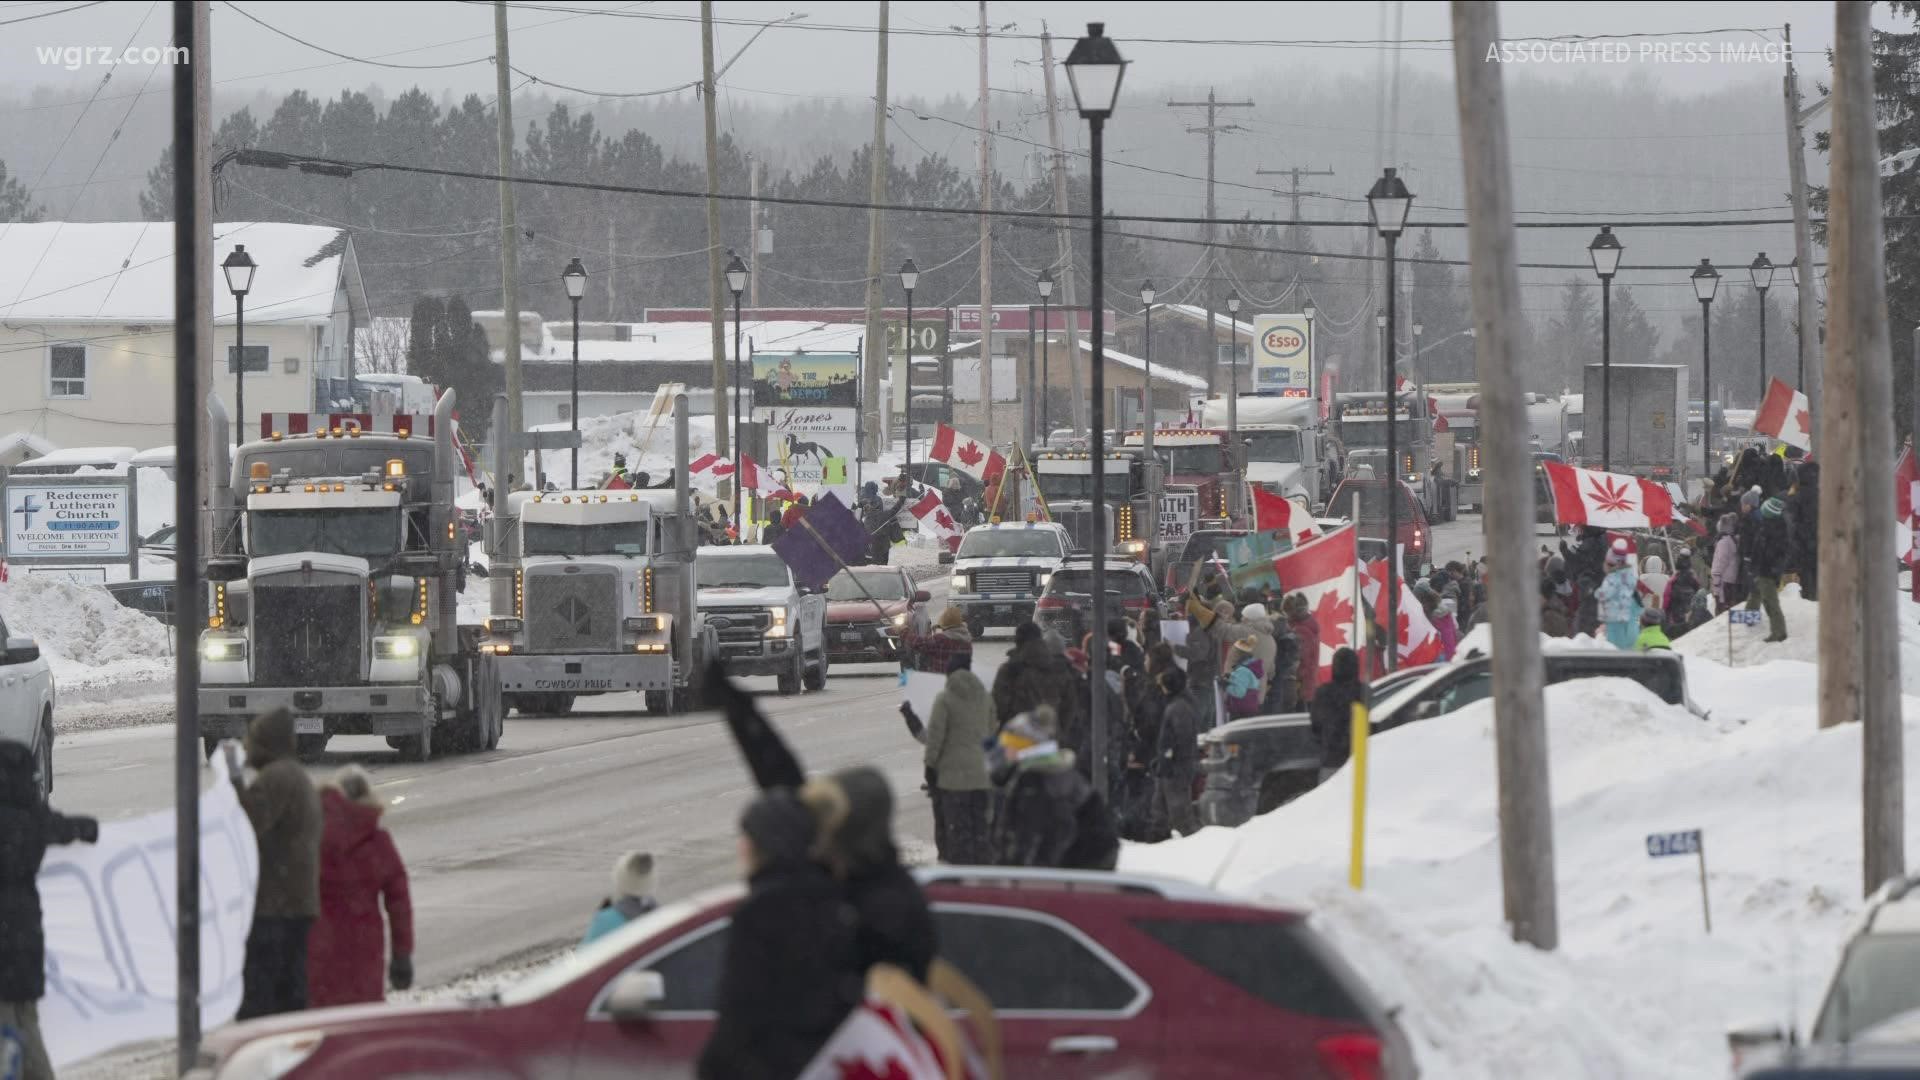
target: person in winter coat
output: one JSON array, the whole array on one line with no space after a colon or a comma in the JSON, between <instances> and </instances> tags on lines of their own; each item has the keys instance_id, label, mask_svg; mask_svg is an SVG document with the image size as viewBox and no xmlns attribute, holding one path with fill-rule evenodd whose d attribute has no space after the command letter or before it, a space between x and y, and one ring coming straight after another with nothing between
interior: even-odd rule
<instances>
[{"instance_id":1,"label":"person in winter coat","mask_svg":"<svg viewBox=\"0 0 1920 1080\"><path fill-rule=\"evenodd\" d=\"M653 856L648 852L630 851L624 853L615 860L611 871L612 891L592 917L580 944L585 945L656 908Z\"/></svg>"},{"instance_id":2,"label":"person in winter coat","mask_svg":"<svg viewBox=\"0 0 1920 1080\"><path fill-rule=\"evenodd\" d=\"M1319 625L1313 616L1308 601L1303 593L1288 594L1282 605L1289 626L1298 642L1298 661L1295 697L1296 707L1311 701L1317 688L1320 668L1321 634Z\"/></svg>"},{"instance_id":3,"label":"person in winter coat","mask_svg":"<svg viewBox=\"0 0 1920 1080\"><path fill-rule=\"evenodd\" d=\"M1588 574L1580 579L1578 591L1581 597L1573 617L1574 635L1597 636L1603 624L1599 614L1598 590L1602 581L1598 575Z\"/></svg>"},{"instance_id":4,"label":"person in winter coat","mask_svg":"<svg viewBox=\"0 0 1920 1080\"><path fill-rule=\"evenodd\" d=\"M1752 579L1752 589L1745 606L1747 610L1766 609L1770 630L1767 643L1787 640L1787 628L1778 597L1781 578L1787 570L1789 539L1784 500L1776 496L1769 496L1760 504L1750 550L1743 551Z\"/></svg>"},{"instance_id":5,"label":"person in winter coat","mask_svg":"<svg viewBox=\"0 0 1920 1080\"><path fill-rule=\"evenodd\" d=\"M1106 669L1112 672L1122 672L1128 669L1144 670L1145 654L1143 646L1130 638L1130 623L1124 617L1108 619L1107 628L1107 639L1110 646L1110 659Z\"/></svg>"},{"instance_id":6,"label":"person in winter coat","mask_svg":"<svg viewBox=\"0 0 1920 1080\"><path fill-rule=\"evenodd\" d=\"M1234 643L1230 657L1231 667L1225 679L1224 700L1229 716L1236 719L1257 715L1262 699L1260 694L1261 664L1257 654L1258 645L1254 636L1250 635Z\"/></svg>"},{"instance_id":7,"label":"person in winter coat","mask_svg":"<svg viewBox=\"0 0 1920 1080\"><path fill-rule=\"evenodd\" d=\"M323 828L320 800L308 774L296 759L294 719L283 707L252 718L244 738L246 761L256 772L252 782L242 786L238 769L234 770L238 798L253 827L258 848L259 868L254 910L243 962L243 992L237 1018L244 1019L302 1010L307 1007L309 929L319 912L319 852Z\"/></svg>"},{"instance_id":8,"label":"person in winter coat","mask_svg":"<svg viewBox=\"0 0 1920 1080\"><path fill-rule=\"evenodd\" d=\"M98 825L94 818L64 815L48 807L39 792L37 755L24 743L0 740L0 1051L16 1055L11 1063L0 1057L3 1075L20 1080L53 1080L55 1074L40 1031L37 1002L45 995L45 954L42 906L36 882L47 847L98 841Z\"/></svg>"},{"instance_id":9,"label":"person in winter coat","mask_svg":"<svg viewBox=\"0 0 1920 1080\"><path fill-rule=\"evenodd\" d=\"M1801 461L1796 465L1794 486L1786 501L1786 514L1789 540L1788 569L1797 575L1803 600L1818 601L1818 573L1819 479L1820 465L1811 461Z\"/></svg>"},{"instance_id":10,"label":"person in winter coat","mask_svg":"<svg viewBox=\"0 0 1920 1080\"><path fill-rule=\"evenodd\" d=\"M1087 634L1082 647L1066 649L1065 657L1073 674L1076 698L1083 704L1071 726L1062 723L1058 732L1058 740L1063 748L1073 752L1076 766L1085 778L1092 779L1094 763L1091 701L1093 694L1089 651L1095 644L1092 634ZM1104 712L1109 735L1105 742L1108 788L1103 794L1110 804L1117 798L1117 782L1124 768L1126 746L1119 736L1129 724L1122 677L1117 658L1110 650L1105 669Z\"/></svg>"},{"instance_id":11,"label":"person in winter coat","mask_svg":"<svg viewBox=\"0 0 1920 1080\"><path fill-rule=\"evenodd\" d=\"M1002 722L1043 705L1053 708L1064 729L1076 730L1083 700L1074 692L1075 680L1061 648L1048 645L1044 634L1036 624L1027 622L1016 629L1014 646L997 672L992 692L995 715Z\"/></svg>"},{"instance_id":12,"label":"person in winter coat","mask_svg":"<svg viewBox=\"0 0 1920 1080\"><path fill-rule=\"evenodd\" d=\"M1264 605L1256 600L1243 608L1235 627L1238 634L1236 641L1251 636L1256 644L1255 655L1261 666L1259 692L1263 703L1269 692L1274 672L1278 648L1275 638L1275 627Z\"/></svg>"},{"instance_id":13,"label":"person in winter coat","mask_svg":"<svg viewBox=\"0 0 1920 1080\"><path fill-rule=\"evenodd\" d=\"M1663 600L1667 586L1672 578L1667 571L1665 562L1658 555L1650 555L1644 560L1637 585L1643 607L1658 607L1664 609Z\"/></svg>"},{"instance_id":14,"label":"person in winter coat","mask_svg":"<svg viewBox=\"0 0 1920 1080\"><path fill-rule=\"evenodd\" d=\"M390 833L380 825L385 806L364 769L348 765L320 793L323 827L320 851L320 911L308 935L308 1007L382 1002L389 976L395 990L407 990L412 984L413 923L407 873ZM391 960L388 951L388 924L391 928Z\"/></svg>"},{"instance_id":15,"label":"person in winter coat","mask_svg":"<svg viewBox=\"0 0 1920 1080\"><path fill-rule=\"evenodd\" d=\"M1565 605L1558 592L1555 582L1550 578L1543 577L1540 582L1540 610L1541 632L1548 636L1558 638L1570 637L1572 633L1572 624Z\"/></svg>"},{"instance_id":16,"label":"person in winter coat","mask_svg":"<svg viewBox=\"0 0 1920 1080\"><path fill-rule=\"evenodd\" d=\"M1118 840L1106 802L1075 767L1072 752L1059 746L1056 717L1049 706L1013 717L1000 731L999 746L1004 762L993 775L1004 793L1000 814L994 824L993 845L998 865L1112 870L1117 863Z\"/></svg>"},{"instance_id":17,"label":"person in winter coat","mask_svg":"<svg viewBox=\"0 0 1920 1080\"><path fill-rule=\"evenodd\" d=\"M1302 707L1299 693L1300 643L1287 619L1268 619L1272 627L1275 654L1268 681L1268 687L1261 711L1265 715L1296 712Z\"/></svg>"},{"instance_id":18,"label":"person in winter coat","mask_svg":"<svg viewBox=\"0 0 1920 1080\"><path fill-rule=\"evenodd\" d=\"M1442 661L1451 661L1455 653L1460 635L1455 613L1457 608L1457 599L1450 597L1443 597L1436 606L1434 615L1431 620L1440 640Z\"/></svg>"},{"instance_id":19,"label":"person in winter coat","mask_svg":"<svg viewBox=\"0 0 1920 1080\"><path fill-rule=\"evenodd\" d=\"M951 670L953 658L963 655L968 658L970 664L974 643L962 609L956 606L948 606L942 610L931 633L912 641L913 661L917 670L943 675Z\"/></svg>"},{"instance_id":20,"label":"person in winter coat","mask_svg":"<svg viewBox=\"0 0 1920 1080\"><path fill-rule=\"evenodd\" d=\"M1642 627L1635 644L1635 651L1645 652L1656 649L1671 650L1671 642L1664 629L1665 615L1658 607L1648 607L1642 611Z\"/></svg>"},{"instance_id":21,"label":"person in winter coat","mask_svg":"<svg viewBox=\"0 0 1920 1080\"><path fill-rule=\"evenodd\" d=\"M1186 650L1186 674L1194 699L1197 726L1204 732L1225 718L1215 716L1215 705L1211 688L1222 671L1223 657L1232 640L1226 637L1231 619L1231 604L1223 601L1208 605L1190 593L1185 604L1189 619L1189 633ZM1227 615L1222 619L1219 606L1225 602Z\"/></svg>"},{"instance_id":22,"label":"person in winter coat","mask_svg":"<svg viewBox=\"0 0 1920 1080\"><path fill-rule=\"evenodd\" d=\"M1686 628L1690 631L1713 622L1714 616L1711 604L1711 596L1708 590L1703 589L1695 593L1692 606L1688 614Z\"/></svg>"},{"instance_id":23,"label":"person in winter coat","mask_svg":"<svg viewBox=\"0 0 1920 1080\"><path fill-rule=\"evenodd\" d=\"M1330 680L1317 689L1309 710L1310 727L1321 748L1321 777L1323 781L1346 763L1351 753L1351 710L1354 703L1367 701L1367 685L1360 680L1359 656L1352 648L1342 647L1333 655Z\"/></svg>"},{"instance_id":24,"label":"person in winter coat","mask_svg":"<svg viewBox=\"0 0 1920 1080\"><path fill-rule=\"evenodd\" d=\"M1632 650L1638 637L1639 620L1642 608L1637 591L1637 574L1624 540L1618 540L1608 554L1606 564L1608 572L1597 593L1599 617L1604 625L1608 641L1620 650Z\"/></svg>"},{"instance_id":25,"label":"person in winter coat","mask_svg":"<svg viewBox=\"0 0 1920 1080\"><path fill-rule=\"evenodd\" d=\"M715 1023L695 1067L699 1080L790 1080L804 1069L865 994L855 954L854 919L838 883L812 855L818 833L814 816L792 790L777 789L763 792L748 807L740 820L740 852L749 887L746 897L732 913L717 987Z\"/></svg>"},{"instance_id":26,"label":"person in winter coat","mask_svg":"<svg viewBox=\"0 0 1920 1080\"><path fill-rule=\"evenodd\" d=\"M1193 803L1193 783L1198 764L1197 733L1194 720L1195 712L1184 673L1177 667L1169 667L1157 673L1156 680L1165 704L1158 729L1152 765L1153 795L1149 834L1152 840L1166 839L1172 830L1189 836L1198 829L1198 820Z\"/></svg>"},{"instance_id":27,"label":"person in winter coat","mask_svg":"<svg viewBox=\"0 0 1920 1080\"><path fill-rule=\"evenodd\" d=\"M1686 631L1695 595L1701 591L1700 583L1692 568L1692 557L1684 551L1676 556L1674 570L1661 597L1659 606L1664 615L1666 632L1670 638L1679 636Z\"/></svg>"},{"instance_id":28,"label":"person in winter coat","mask_svg":"<svg viewBox=\"0 0 1920 1080\"><path fill-rule=\"evenodd\" d=\"M1591 526L1584 526L1576 543L1570 548L1563 540L1560 545L1560 553L1564 558L1569 577L1576 582L1591 572L1597 580L1605 575L1604 563L1607 552L1606 530Z\"/></svg>"},{"instance_id":29,"label":"person in winter coat","mask_svg":"<svg viewBox=\"0 0 1920 1080\"><path fill-rule=\"evenodd\" d=\"M982 747L997 728L991 694L971 670L971 654L955 655L946 682L934 700L925 734L924 766L933 808L938 859L949 864L979 865L988 862L986 839L990 786Z\"/></svg>"},{"instance_id":30,"label":"person in winter coat","mask_svg":"<svg viewBox=\"0 0 1920 1080\"><path fill-rule=\"evenodd\" d=\"M1138 841L1150 839L1154 807L1154 780L1150 770L1155 760L1165 711L1170 701L1160 676L1170 669L1178 670L1172 646L1162 642L1147 651L1145 669L1129 677L1128 727L1123 767L1114 803L1120 833L1123 839ZM1181 685L1184 691L1185 677L1182 671Z\"/></svg>"},{"instance_id":31,"label":"person in winter coat","mask_svg":"<svg viewBox=\"0 0 1920 1080\"><path fill-rule=\"evenodd\" d=\"M1720 611L1724 612L1744 599L1744 590L1740 585L1740 558L1737 537L1738 518L1734 512L1722 514L1717 523L1717 539L1710 570L1712 593Z\"/></svg>"}]
</instances>

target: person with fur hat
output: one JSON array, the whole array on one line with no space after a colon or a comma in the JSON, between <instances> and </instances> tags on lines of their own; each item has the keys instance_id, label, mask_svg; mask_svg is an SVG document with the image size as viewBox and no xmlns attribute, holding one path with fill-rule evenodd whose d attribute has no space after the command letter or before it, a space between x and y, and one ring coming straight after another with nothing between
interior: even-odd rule
<instances>
[{"instance_id":1,"label":"person with fur hat","mask_svg":"<svg viewBox=\"0 0 1920 1080\"><path fill-rule=\"evenodd\" d=\"M1770 630L1766 643L1787 640L1787 628L1778 597L1781 580L1788 566L1789 534L1785 516L1786 504L1779 496L1769 496L1762 500L1752 519L1751 542L1742 550L1752 587L1745 604L1746 610L1766 609Z\"/></svg>"},{"instance_id":2,"label":"person with fur hat","mask_svg":"<svg viewBox=\"0 0 1920 1080\"><path fill-rule=\"evenodd\" d=\"M1281 605L1290 629L1298 643L1298 660L1296 694L1296 702L1304 704L1311 701L1318 686L1320 662L1321 631L1318 623L1314 618L1305 594L1296 592L1286 596Z\"/></svg>"},{"instance_id":3,"label":"person with fur hat","mask_svg":"<svg viewBox=\"0 0 1920 1080\"><path fill-rule=\"evenodd\" d=\"M585 945L656 908L653 855L647 852L629 851L616 858L611 871L612 890L591 919L580 944Z\"/></svg>"},{"instance_id":4,"label":"person with fur hat","mask_svg":"<svg viewBox=\"0 0 1920 1080\"><path fill-rule=\"evenodd\" d=\"M245 1019L301 1010L307 1007L309 929L319 912L319 852L323 828L320 800L311 780L296 758L295 720L287 709L279 708L251 719L244 738L245 763L255 771L251 783L244 783L237 767L233 777L240 802L253 827L257 843L259 872L253 915L243 962L243 991L237 1019Z\"/></svg>"},{"instance_id":5,"label":"person with fur hat","mask_svg":"<svg viewBox=\"0 0 1920 1080\"><path fill-rule=\"evenodd\" d=\"M341 770L320 792L323 827L320 849L319 913L308 935L308 1007L383 1002L387 978L398 991L412 986L413 920L406 869L390 833L380 824L385 806L365 770L354 764ZM388 929L391 935L391 959L388 955Z\"/></svg>"},{"instance_id":6,"label":"person with fur hat","mask_svg":"<svg viewBox=\"0 0 1920 1080\"><path fill-rule=\"evenodd\" d=\"M1003 794L1000 811L993 828L993 848L999 865L1110 870L1116 865L1119 844L1107 803L1075 766L1073 752L1060 747L1057 717L1050 707L1043 706L1015 716L1003 726L996 742L994 777Z\"/></svg>"},{"instance_id":7,"label":"person with fur hat","mask_svg":"<svg viewBox=\"0 0 1920 1080\"><path fill-rule=\"evenodd\" d=\"M1643 610L1641 618L1642 627L1635 644L1636 651L1644 652L1656 649L1671 650L1671 642L1664 629L1665 613L1657 607L1648 607Z\"/></svg>"},{"instance_id":8,"label":"person with fur hat","mask_svg":"<svg viewBox=\"0 0 1920 1080\"><path fill-rule=\"evenodd\" d=\"M1165 702L1160 714L1155 752L1150 769L1153 780L1153 799L1148 827L1149 839L1155 841L1169 838L1172 830L1186 836L1196 832L1199 824L1193 801L1193 783L1198 764L1197 735L1194 707L1184 672L1176 666L1170 666L1156 673L1156 681Z\"/></svg>"},{"instance_id":9,"label":"person with fur hat","mask_svg":"<svg viewBox=\"0 0 1920 1080\"><path fill-rule=\"evenodd\" d=\"M37 754L24 743L0 739L0 1051L18 1055L3 1075L28 1080L53 1080L53 1069L39 1028L38 1002L45 994L46 967L42 907L36 881L47 847L98 841L98 822L91 817L62 815L47 805L40 791ZM10 1064L2 1056L0 1066Z\"/></svg>"},{"instance_id":10,"label":"person with fur hat","mask_svg":"<svg viewBox=\"0 0 1920 1080\"><path fill-rule=\"evenodd\" d=\"M1607 575L1600 585L1597 594L1599 619L1604 623L1607 640L1617 648L1628 651L1633 649L1638 638L1641 609L1637 586L1637 573L1627 541L1623 538L1614 540L1606 556Z\"/></svg>"},{"instance_id":11,"label":"person with fur hat","mask_svg":"<svg viewBox=\"0 0 1920 1080\"><path fill-rule=\"evenodd\" d=\"M997 672L992 690L995 714L1000 723L1044 705L1054 710L1063 728L1069 731L1078 731L1078 718L1085 710L1085 695L1076 693L1074 688L1085 684L1075 679L1058 635L1048 635L1034 622L1026 622L1016 628L1013 648Z\"/></svg>"},{"instance_id":12,"label":"person with fur hat","mask_svg":"<svg viewBox=\"0 0 1920 1080\"><path fill-rule=\"evenodd\" d=\"M814 815L793 790L778 788L760 793L740 818L739 854L748 882L748 894L732 912L717 989L715 1022L695 1069L700 1080L785 1079L800 1075L864 995L864 977L855 959L854 919L838 882L814 856L819 833Z\"/></svg>"},{"instance_id":13,"label":"person with fur hat","mask_svg":"<svg viewBox=\"0 0 1920 1080\"><path fill-rule=\"evenodd\" d=\"M1658 604L1665 617L1666 634L1671 638L1684 634L1689 627L1688 621L1695 594L1702 592L1698 578L1693 569L1693 559L1690 551L1682 550L1675 557L1675 566Z\"/></svg>"},{"instance_id":14,"label":"person with fur hat","mask_svg":"<svg viewBox=\"0 0 1920 1080\"><path fill-rule=\"evenodd\" d=\"M912 652L911 662L916 670L938 674L946 674L952 669L954 657L963 655L971 659L974 641L963 610L957 606L949 605L941 611L931 632L912 641L910 645Z\"/></svg>"},{"instance_id":15,"label":"person with fur hat","mask_svg":"<svg viewBox=\"0 0 1920 1080\"><path fill-rule=\"evenodd\" d=\"M1257 638L1250 634L1234 642L1230 655L1230 670L1224 678L1225 688L1224 692L1225 704L1229 716L1236 719L1258 715L1262 699L1260 688L1263 671L1258 654L1259 644Z\"/></svg>"}]
</instances>

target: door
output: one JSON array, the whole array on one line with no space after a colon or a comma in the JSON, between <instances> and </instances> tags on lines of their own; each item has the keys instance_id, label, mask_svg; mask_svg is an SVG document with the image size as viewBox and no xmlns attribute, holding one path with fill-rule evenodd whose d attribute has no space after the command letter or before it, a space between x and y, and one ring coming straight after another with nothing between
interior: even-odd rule
<instances>
[{"instance_id":1,"label":"door","mask_svg":"<svg viewBox=\"0 0 1920 1080\"><path fill-rule=\"evenodd\" d=\"M1075 1080L1119 1076L1138 1078L1176 1075L1160 1069L1162 1033L1150 986L1084 931L1051 915L1027 909L946 902L934 908L942 954L972 980L993 1002L1003 1041L1007 1076L1012 1080L1052 1078Z\"/></svg>"},{"instance_id":2,"label":"door","mask_svg":"<svg viewBox=\"0 0 1920 1080\"><path fill-rule=\"evenodd\" d=\"M693 928L684 936L640 958L628 970L653 971L661 976L665 997L645 1020L616 1021L605 1012L605 1000L617 975L596 995L575 1050L571 1075L577 1080L600 1080L612 1076L692 1078L694 1065L713 1025L730 919L720 918Z\"/></svg>"},{"instance_id":3,"label":"door","mask_svg":"<svg viewBox=\"0 0 1920 1080\"><path fill-rule=\"evenodd\" d=\"M46 670L44 660L13 664L5 663L4 647L9 633L4 621L0 619L0 737L20 742L31 747L37 742L34 730L38 720L39 688L37 677Z\"/></svg>"}]
</instances>

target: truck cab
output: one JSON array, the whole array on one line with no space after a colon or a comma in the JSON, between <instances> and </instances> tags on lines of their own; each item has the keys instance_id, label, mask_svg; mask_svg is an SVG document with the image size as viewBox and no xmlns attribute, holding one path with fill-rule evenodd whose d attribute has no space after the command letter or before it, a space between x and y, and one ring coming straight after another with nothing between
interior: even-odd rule
<instances>
[{"instance_id":1,"label":"truck cab","mask_svg":"<svg viewBox=\"0 0 1920 1080\"><path fill-rule=\"evenodd\" d=\"M1066 527L1075 553L1089 552L1092 536L1093 459L1090 452L1069 450L1040 450L1031 455L1032 480L1043 502L1048 519ZM1110 548L1144 539L1147 522L1148 484L1143 456L1138 452L1117 451L1106 453L1101 487L1105 498L1107 535Z\"/></svg>"},{"instance_id":2,"label":"truck cab","mask_svg":"<svg viewBox=\"0 0 1920 1080\"><path fill-rule=\"evenodd\" d=\"M696 561L698 608L717 637L718 659L731 674L776 676L781 695L824 689L829 662L825 633L826 598L819 590L801 588L791 570L770 545L700 547Z\"/></svg>"},{"instance_id":3,"label":"truck cab","mask_svg":"<svg viewBox=\"0 0 1920 1080\"><path fill-rule=\"evenodd\" d=\"M1014 626L1032 620L1038 600L1051 577L1072 551L1072 539L1065 527L1057 523L1031 522L982 525L966 532L955 554L947 604L960 609L977 641L989 626Z\"/></svg>"},{"instance_id":4,"label":"truck cab","mask_svg":"<svg viewBox=\"0 0 1920 1080\"><path fill-rule=\"evenodd\" d=\"M1234 458L1227 445L1228 433L1223 429L1201 428L1159 428L1154 431L1154 454L1159 460L1165 484L1195 487L1199 494L1198 516L1201 520L1224 519L1229 516L1228 477L1235 473ZM1146 435L1142 430L1125 433L1123 447L1144 453Z\"/></svg>"},{"instance_id":5,"label":"truck cab","mask_svg":"<svg viewBox=\"0 0 1920 1080\"><path fill-rule=\"evenodd\" d=\"M517 546L512 608L489 617L482 649L495 655L505 705L525 712L567 713L578 695L629 692L646 693L649 712L670 711L674 684L674 615L658 602L666 583L656 578L655 562L671 542L674 492L618 490L517 493L509 497L516 519L511 530Z\"/></svg>"},{"instance_id":6,"label":"truck cab","mask_svg":"<svg viewBox=\"0 0 1920 1080\"><path fill-rule=\"evenodd\" d=\"M1389 463L1384 460L1388 435L1386 395L1376 391L1338 394L1336 398L1334 416L1340 442L1346 454L1348 476L1352 475L1358 463L1372 468L1376 477L1386 477ZM1397 470L1402 480L1418 488L1422 486L1431 467L1432 426L1424 395L1412 390L1396 393L1394 416L1395 451L1402 457Z\"/></svg>"},{"instance_id":7,"label":"truck cab","mask_svg":"<svg viewBox=\"0 0 1920 1080\"><path fill-rule=\"evenodd\" d=\"M1324 469L1317 431L1298 424L1275 424L1240 425L1239 434L1247 449L1247 480L1250 485L1282 497L1302 496L1310 506L1321 506L1326 494Z\"/></svg>"}]
</instances>

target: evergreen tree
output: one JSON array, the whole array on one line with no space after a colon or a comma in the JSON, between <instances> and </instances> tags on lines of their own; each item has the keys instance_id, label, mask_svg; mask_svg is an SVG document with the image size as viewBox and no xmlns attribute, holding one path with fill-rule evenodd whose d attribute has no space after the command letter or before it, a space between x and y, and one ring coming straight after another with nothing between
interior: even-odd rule
<instances>
[{"instance_id":1,"label":"evergreen tree","mask_svg":"<svg viewBox=\"0 0 1920 1080\"><path fill-rule=\"evenodd\" d=\"M1560 309L1549 327L1550 345L1566 385L1578 388L1584 385L1584 370L1587 364L1601 361L1601 339L1599 315L1599 299L1593 283L1574 276L1569 279L1562 291Z\"/></svg>"},{"instance_id":2,"label":"evergreen tree","mask_svg":"<svg viewBox=\"0 0 1920 1080\"><path fill-rule=\"evenodd\" d=\"M1653 363L1658 352L1660 335L1631 293L1630 288L1621 287L1614 290L1612 302L1611 335L1612 355L1618 361L1628 363Z\"/></svg>"},{"instance_id":3,"label":"evergreen tree","mask_svg":"<svg viewBox=\"0 0 1920 1080\"><path fill-rule=\"evenodd\" d=\"M45 210L33 202L29 191L19 180L9 177L4 161L0 161L0 222L33 222L41 219Z\"/></svg>"}]
</instances>

